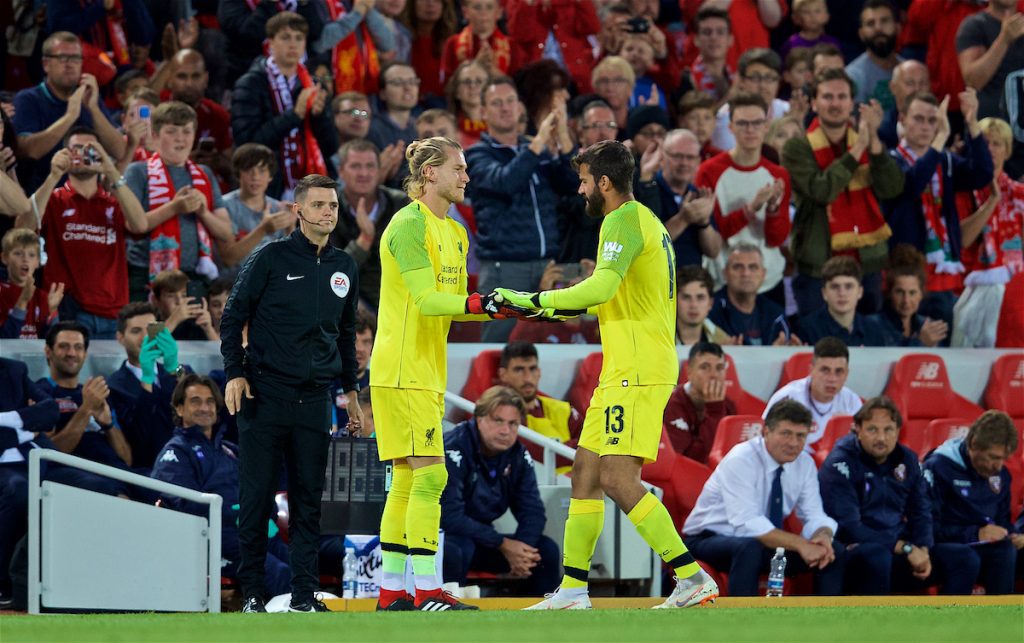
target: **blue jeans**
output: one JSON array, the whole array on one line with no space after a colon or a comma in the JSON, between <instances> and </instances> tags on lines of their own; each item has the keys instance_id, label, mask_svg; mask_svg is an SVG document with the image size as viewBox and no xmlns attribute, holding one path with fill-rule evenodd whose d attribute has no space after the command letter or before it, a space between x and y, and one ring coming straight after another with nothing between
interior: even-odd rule
<instances>
[{"instance_id":1,"label":"blue jeans","mask_svg":"<svg viewBox=\"0 0 1024 643\"><path fill-rule=\"evenodd\" d=\"M877 543L861 543L847 550L846 586L848 594L861 595L887 595L891 593L914 593L932 585L939 585L941 594L954 595L970 595L979 572L980 559L967 545L955 543L942 543L934 545L929 551L932 565L931 575L923 581L915 578L905 556L894 554L891 547Z\"/></svg>"},{"instance_id":2,"label":"blue jeans","mask_svg":"<svg viewBox=\"0 0 1024 643\"><path fill-rule=\"evenodd\" d=\"M117 319L101 317L84 311L70 295L65 295L59 308L60 320L71 321L76 321L87 328L91 340L111 340L116 339Z\"/></svg>"},{"instance_id":3,"label":"blue jeans","mask_svg":"<svg viewBox=\"0 0 1024 643\"><path fill-rule=\"evenodd\" d=\"M759 577L768 572L774 549L766 547L756 538L723 536L707 531L698 535L687 537L684 542L694 557L709 564L719 571L728 571L728 592L730 596L754 596L759 594ZM822 570L811 570L799 555L793 552L787 552L786 576L790 576L809 571L814 573L815 595L840 595L842 591L845 566L845 547L836 540L833 544L836 559Z\"/></svg>"}]
</instances>

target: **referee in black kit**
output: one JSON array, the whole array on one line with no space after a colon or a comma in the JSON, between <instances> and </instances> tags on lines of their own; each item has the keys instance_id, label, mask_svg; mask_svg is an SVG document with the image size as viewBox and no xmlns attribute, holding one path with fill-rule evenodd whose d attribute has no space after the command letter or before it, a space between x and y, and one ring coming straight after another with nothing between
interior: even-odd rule
<instances>
[{"instance_id":1,"label":"referee in black kit","mask_svg":"<svg viewBox=\"0 0 1024 643\"><path fill-rule=\"evenodd\" d=\"M222 351L227 378L225 402L229 412L238 415L240 454L240 499L239 534L241 561L238 577L245 597L243 612L266 612L264 570L268 536L267 527L278 482L282 454L287 465L290 514L289 545L292 585L290 611L314 612L328 610L313 594L318 586L318 552L321 497L328 455L332 413L328 385L338 376L347 396L351 430L358 432L362 425L362 413L356 398L355 322L358 296L357 265L347 254L327 242L338 220L337 182L322 175L308 175L293 190L299 226L288 238L269 244L252 254L241 269L225 308L221 324ZM243 348L243 330L248 323L248 344Z\"/></svg>"}]
</instances>

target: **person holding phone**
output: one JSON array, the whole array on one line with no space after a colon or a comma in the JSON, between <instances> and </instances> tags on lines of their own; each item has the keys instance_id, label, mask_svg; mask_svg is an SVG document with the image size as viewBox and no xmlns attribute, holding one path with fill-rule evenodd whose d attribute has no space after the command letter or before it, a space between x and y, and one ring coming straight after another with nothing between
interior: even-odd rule
<instances>
[{"instance_id":1,"label":"person holding phone","mask_svg":"<svg viewBox=\"0 0 1024 643\"><path fill-rule=\"evenodd\" d=\"M74 320L86 327L93 339L115 339L117 313L128 301L128 270L126 256L126 235L146 233L150 227L147 216L93 130L83 126L76 126L66 135L64 146L51 160L51 172L31 198L35 208L19 220L19 225L38 230L47 243L48 259L43 272L44 289L48 290L55 284L65 284L65 296L60 305L61 319ZM57 183L66 174L67 180L58 188Z\"/></svg>"},{"instance_id":2,"label":"person holding phone","mask_svg":"<svg viewBox=\"0 0 1024 643\"><path fill-rule=\"evenodd\" d=\"M201 282L189 280L188 276L180 270L170 270L159 273L152 283L150 298L159 319L177 341L218 341L220 337L213 323L205 297L206 289Z\"/></svg>"}]
</instances>

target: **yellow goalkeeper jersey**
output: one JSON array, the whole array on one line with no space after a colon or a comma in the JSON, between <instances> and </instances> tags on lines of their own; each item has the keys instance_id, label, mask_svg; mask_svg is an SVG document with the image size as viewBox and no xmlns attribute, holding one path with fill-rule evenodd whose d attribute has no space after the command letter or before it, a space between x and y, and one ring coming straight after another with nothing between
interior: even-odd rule
<instances>
[{"instance_id":1,"label":"yellow goalkeeper jersey","mask_svg":"<svg viewBox=\"0 0 1024 643\"><path fill-rule=\"evenodd\" d=\"M422 389L443 393L446 389L447 371L447 337L452 319L452 315L425 315L417 304L418 293L411 292L403 273L429 268L434 276L434 292L465 296L467 284L466 257L468 250L468 237L464 228L452 218L435 216L423 202L415 200L395 214L382 236L380 246L381 286L376 335L370 365L370 385L384 387Z\"/></svg>"},{"instance_id":2,"label":"yellow goalkeeper jersey","mask_svg":"<svg viewBox=\"0 0 1024 643\"><path fill-rule=\"evenodd\" d=\"M599 322L603 356L603 366L599 382L599 387L676 384L679 368L675 345L676 295L675 258L671 239L660 220L646 207L635 201L629 201L605 216L600 231L595 272L591 277L568 289L544 292L542 300L546 306L574 309L595 306Z\"/></svg>"}]
</instances>

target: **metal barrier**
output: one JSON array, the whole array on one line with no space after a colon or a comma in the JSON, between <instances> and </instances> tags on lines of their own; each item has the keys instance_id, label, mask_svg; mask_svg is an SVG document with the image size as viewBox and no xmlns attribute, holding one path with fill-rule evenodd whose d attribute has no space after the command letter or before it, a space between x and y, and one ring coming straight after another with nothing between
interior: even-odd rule
<instances>
[{"instance_id":1,"label":"metal barrier","mask_svg":"<svg viewBox=\"0 0 1024 643\"><path fill-rule=\"evenodd\" d=\"M545 485L555 485L557 481L557 475L555 469L555 456L560 455L574 462L576 450L541 434L521 424L518 431L519 436L542 447L544 456L538 475L538 484ZM466 412L473 413L475 408L475 404L456 394L447 391L444 396L452 405Z\"/></svg>"},{"instance_id":2,"label":"metal barrier","mask_svg":"<svg viewBox=\"0 0 1024 643\"><path fill-rule=\"evenodd\" d=\"M132 611L220 611L221 539L222 498L48 449L35 449L29 453L28 600L29 614L39 614L42 607L54 609ZM206 518L41 480L41 464L43 460L71 467L210 507Z\"/></svg>"}]
</instances>

